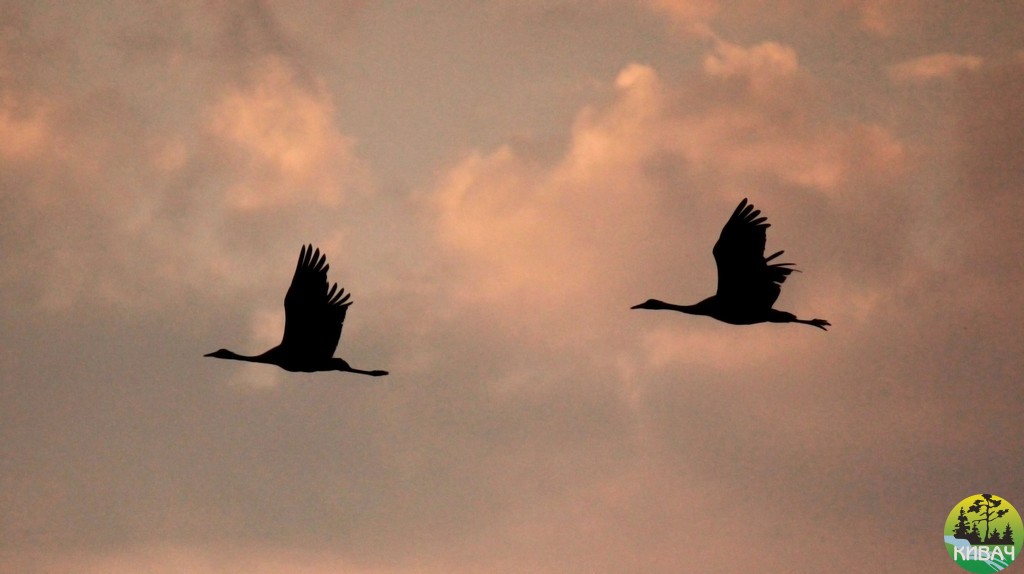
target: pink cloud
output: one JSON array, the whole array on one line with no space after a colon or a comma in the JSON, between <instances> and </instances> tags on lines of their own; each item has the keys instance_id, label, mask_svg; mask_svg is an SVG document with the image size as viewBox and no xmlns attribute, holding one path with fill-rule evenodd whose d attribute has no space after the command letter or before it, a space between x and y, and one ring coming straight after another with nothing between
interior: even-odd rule
<instances>
[{"instance_id":1,"label":"pink cloud","mask_svg":"<svg viewBox=\"0 0 1024 574\"><path fill-rule=\"evenodd\" d=\"M654 9L668 14L672 19L686 30L699 36L711 34L707 25L716 16L721 9L721 2L717 0L647 0L648 4Z\"/></svg>"},{"instance_id":2,"label":"pink cloud","mask_svg":"<svg viewBox=\"0 0 1024 574\"><path fill-rule=\"evenodd\" d=\"M2 176L20 191L10 205L19 223L11 232L15 265L4 273L31 287L40 304L51 311L64 310L85 299L106 304L153 307L184 296L193 289L222 294L251 287L255 278L273 270L248 255L276 249L289 261L300 243L316 238L324 249L340 250L341 234L331 219L347 198L372 188L364 163L355 156L352 138L341 132L332 99L315 76L298 74L296 61L281 54L252 56L248 65L216 61L205 66L183 66L181 46L167 48L158 41L143 54L128 78L100 58L89 59L90 72L53 78L43 75L47 67L33 61L35 50L20 50L12 64L34 72L13 76L0 95L0 157L6 164ZM89 35L72 35L45 54L47 61L64 62L72 51L93 49ZM297 217L311 206L318 206L312 216ZM245 69L242 78L221 71ZM196 44L213 41L200 33ZM216 25L204 32L215 35Z\"/></svg>"},{"instance_id":3,"label":"pink cloud","mask_svg":"<svg viewBox=\"0 0 1024 574\"><path fill-rule=\"evenodd\" d=\"M704 69L707 75L725 77L742 76L747 77L756 84L766 84L774 77L786 77L796 73L799 67L796 52L790 47L774 42L765 42L748 48L723 41L717 41L712 52L704 58Z\"/></svg>"},{"instance_id":4,"label":"pink cloud","mask_svg":"<svg viewBox=\"0 0 1024 574\"><path fill-rule=\"evenodd\" d=\"M892 66L888 69L890 77L897 81L908 82L924 82L932 80L949 79L960 73L977 70L983 63L983 59L977 56L963 55L948 53L939 53L915 58Z\"/></svg>"},{"instance_id":5,"label":"pink cloud","mask_svg":"<svg viewBox=\"0 0 1024 574\"><path fill-rule=\"evenodd\" d=\"M335 125L335 111L326 94L320 88L303 86L287 63L278 58L268 57L256 69L250 86L230 89L210 110L209 131L225 143L249 176L229 189L226 198L231 206L242 209L272 209L309 199L322 205L335 206L341 201L343 189L359 186L361 174L352 153L352 140L339 132Z\"/></svg>"},{"instance_id":6,"label":"pink cloud","mask_svg":"<svg viewBox=\"0 0 1024 574\"><path fill-rule=\"evenodd\" d=\"M920 8L918 1L876 0L846 0L834 3L824 3L807 0L792 0L768 3L758 0L646 0L652 9L666 13L686 31L701 37L712 37L716 35L711 30L725 21L785 18L789 19L800 18L801 22L814 26L845 20L864 31L879 35L892 35L900 28L911 23Z\"/></svg>"},{"instance_id":7,"label":"pink cloud","mask_svg":"<svg viewBox=\"0 0 1024 574\"><path fill-rule=\"evenodd\" d=\"M0 157L10 161L18 161L35 157L45 149L47 143L51 138L50 133L51 129L44 110L39 108L25 111L26 106L10 101L10 97L5 103L0 97Z\"/></svg>"},{"instance_id":8,"label":"pink cloud","mask_svg":"<svg viewBox=\"0 0 1024 574\"><path fill-rule=\"evenodd\" d=\"M629 65L615 80L616 98L610 105L584 107L573 124L570 143L561 155L546 161L528 160L506 145L488 154L474 153L452 168L439 183L435 201L438 236L460 263L459 297L539 340L545 332L576 332L558 344L591 344L590 333L612 330L617 313L589 313L587 309L621 309L651 296L696 300L713 293L715 273L710 249L728 212L742 196L774 201L768 216L785 221L783 229L796 230L807 219L791 217L779 188L797 188L822 200L864 211L865 196L901 176L905 160L902 144L881 125L834 121L818 115L820 96L801 74L794 53L783 45L765 44L749 48L721 44L714 48L703 74L688 78L684 85L669 85L649 66ZM708 360L731 352L732 339L711 337L713 326L695 318L699 336L649 339L652 362ZM869 287L846 284L833 298L805 299L803 307L823 316L846 295L867 304L874 298ZM751 329L751 356L774 353L768 340ZM773 233L768 243L792 250L797 241ZM827 268L813 269L819 286L829 283ZM813 242L806 244L801 262L809 259ZM774 91L761 90L765 81L774 82ZM870 216L866 211L845 225ZM699 213L719 213L717 220Z\"/></svg>"},{"instance_id":9,"label":"pink cloud","mask_svg":"<svg viewBox=\"0 0 1024 574\"><path fill-rule=\"evenodd\" d=\"M858 16L859 22L863 30L884 36L890 36L898 33L909 26L913 26L916 19L920 19L922 11L927 11L930 6L917 0L846 0L841 5L855 11Z\"/></svg>"}]
</instances>

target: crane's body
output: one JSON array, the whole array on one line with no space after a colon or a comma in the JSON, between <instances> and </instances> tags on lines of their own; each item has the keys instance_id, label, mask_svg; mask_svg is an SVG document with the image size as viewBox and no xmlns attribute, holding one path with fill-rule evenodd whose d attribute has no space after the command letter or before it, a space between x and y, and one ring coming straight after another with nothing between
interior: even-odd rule
<instances>
[{"instance_id":1,"label":"crane's body","mask_svg":"<svg viewBox=\"0 0 1024 574\"><path fill-rule=\"evenodd\" d=\"M716 294L693 305L677 305L653 299L632 307L632 309L669 310L690 314L708 316L729 324L748 325L766 322L779 323L803 323L825 330L831 323L822 319L799 319L794 314L772 308L781 292L781 285L794 270L791 263L772 263L783 251L765 257L767 219L744 198L725 225L713 251L718 271L718 288Z\"/></svg>"},{"instance_id":2,"label":"crane's body","mask_svg":"<svg viewBox=\"0 0 1024 574\"><path fill-rule=\"evenodd\" d=\"M377 370L370 371L353 368L344 360L333 356L339 342L344 321L351 302L349 294L335 284L330 285L327 280L328 265L325 256L311 245L301 247L301 251L294 275L284 301L286 319L283 337L280 344L259 355L252 356L240 355L224 348L203 356L269 364L294 372L343 371L374 376L388 375L387 371Z\"/></svg>"}]
</instances>

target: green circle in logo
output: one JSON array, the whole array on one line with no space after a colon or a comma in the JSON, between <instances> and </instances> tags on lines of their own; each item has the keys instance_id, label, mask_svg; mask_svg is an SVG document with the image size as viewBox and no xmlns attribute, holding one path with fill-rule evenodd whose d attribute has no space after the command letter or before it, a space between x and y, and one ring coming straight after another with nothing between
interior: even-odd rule
<instances>
[{"instance_id":1,"label":"green circle in logo","mask_svg":"<svg viewBox=\"0 0 1024 574\"><path fill-rule=\"evenodd\" d=\"M1019 556L1024 542L1024 527L1020 514L1008 501L992 494L978 494L964 499L951 510L945 523L944 536L947 551L955 562L967 571L975 573L989 573L1003 570Z\"/></svg>"}]
</instances>

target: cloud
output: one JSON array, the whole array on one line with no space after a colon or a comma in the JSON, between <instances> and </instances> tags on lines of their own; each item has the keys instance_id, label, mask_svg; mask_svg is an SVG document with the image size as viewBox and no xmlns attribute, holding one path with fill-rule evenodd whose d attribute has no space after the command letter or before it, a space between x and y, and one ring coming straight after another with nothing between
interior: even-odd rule
<instances>
[{"instance_id":1,"label":"cloud","mask_svg":"<svg viewBox=\"0 0 1024 574\"><path fill-rule=\"evenodd\" d=\"M784 197L818 196L819 209L833 209L836 222L852 228L872 219L862 202L887 199L881 190L900 175L905 160L902 145L880 125L834 122L816 114L821 96L801 77L791 50L775 45L761 45L748 49L718 46L709 57L715 61L683 87L667 85L650 66L632 65L622 70L615 81L616 99L610 106L585 108L574 121L570 143L562 155L535 162L507 145L488 154L474 153L452 168L440 182L436 198L438 234L446 247L459 257L465 299L515 323L534 323L526 332L537 338L554 324L571 329L570 322L578 322L581 340L601 326L584 309L611 309L641 295L642 275L677 281L671 292L703 296L714 287L714 269L709 250L725 218L739 199L748 195L760 206L769 201L772 220L794 214L779 200ZM878 240L862 235L868 250L885 248ZM776 234L768 239L791 247L799 234L785 241ZM710 221L695 215L704 211L721 214ZM768 93L761 88L770 77L776 89ZM698 277L685 272L688 267L704 270ZM800 225L792 220L783 229Z\"/></svg>"},{"instance_id":2,"label":"cloud","mask_svg":"<svg viewBox=\"0 0 1024 574\"><path fill-rule=\"evenodd\" d=\"M881 35L893 35L899 27L911 24L918 13L924 6L916 0L907 1L887 0L859 0L845 3L846 6L852 6L858 13L861 26L866 30Z\"/></svg>"},{"instance_id":3,"label":"cloud","mask_svg":"<svg viewBox=\"0 0 1024 574\"><path fill-rule=\"evenodd\" d=\"M711 37L717 35L712 30L725 26L730 27L737 22L788 20L799 18L802 23L813 27L830 26L839 23L855 22L859 29L872 34L888 36L910 23L921 9L919 1L898 2L893 0L849 0L838 3L825 4L808 0L768 4L754 0L646 0L652 9L666 13L684 30L699 37Z\"/></svg>"},{"instance_id":4,"label":"cloud","mask_svg":"<svg viewBox=\"0 0 1024 574\"><path fill-rule=\"evenodd\" d=\"M563 322L582 321L581 329L593 327L587 308L610 308L622 276L610 282L606 272L631 256L625 249L653 208L650 191L640 172L645 155L642 142L644 128L658 119L658 100L663 97L656 75L648 68L636 66L625 69L616 81L620 95L616 106L606 110L585 110L575 121L571 147L553 164L526 159L507 146L488 154L472 154L449 171L440 183L436 194L437 232L444 246L457 257L464 274L459 283L460 297L474 305L489 307L496 316L524 327L548 320ZM598 223L616 221L617 225L605 228Z\"/></svg>"},{"instance_id":5,"label":"cloud","mask_svg":"<svg viewBox=\"0 0 1024 574\"><path fill-rule=\"evenodd\" d=\"M888 71L890 76L896 81L917 83L950 78L960 73L977 70L983 63L983 59L977 56L953 54L949 53L939 53L915 58L889 67Z\"/></svg>"},{"instance_id":6,"label":"cloud","mask_svg":"<svg viewBox=\"0 0 1024 574\"><path fill-rule=\"evenodd\" d=\"M1015 127L1024 121L1024 106L1019 95L1024 86L1019 76L1024 70L1024 60L1016 58L993 64L960 81L956 90L958 106L954 135L956 164L947 168L954 171L957 184L950 192L943 221L957 241L942 243L950 246L952 258L963 265L962 270L984 281L994 280L1007 281L1006 287L1021 279L1020 267L1007 262L1004 257L1008 246L1020 245L1023 239L1018 222L1024 211L1020 190L1024 187L1024 138ZM1004 292L1009 295L1020 290L1010 289ZM976 104L981 101L987 102L983 107Z\"/></svg>"},{"instance_id":7,"label":"cloud","mask_svg":"<svg viewBox=\"0 0 1024 574\"><path fill-rule=\"evenodd\" d=\"M748 77L757 88L763 88L775 77L786 77L795 74L799 67L796 53L792 48L773 42L765 42L749 48L719 40L715 46L714 51L706 56L704 62L704 71L711 76L729 77L740 76Z\"/></svg>"},{"instance_id":8,"label":"cloud","mask_svg":"<svg viewBox=\"0 0 1024 574\"><path fill-rule=\"evenodd\" d=\"M666 13L687 30L698 35L707 35L709 31L707 25L721 10L720 2L716 0L647 0L649 4L655 9Z\"/></svg>"},{"instance_id":9,"label":"cloud","mask_svg":"<svg viewBox=\"0 0 1024 574\"><path fill-rule=\"evenodd\" d=\"M276 24L272 11L203 10L195 5L128 22L104 21L103 34L91 35L77 28L59 41L48 42L42 30L61 23L30 10L20 11L26 33L4 39L3 68L19 71L0 93L0 156L5 164L0 183L19 192L4 198L4 210L17 223L0 237L15 258L0 277L32 293L29 298L51 311L67 309L84 300L105 305L157 307L204 292L237 293L271 270L253 265L254 254L271 252L289 260L302 242L317 241L338 251L341 235L331 222L348 198L373 188L362 162L353 152L353 139L340 131L335 103ZM207 59L199 58L229 40L249 47ZM104 47L108 38L136 65L126 70ZM78 52L91 54L81 74L67 71ZM237 38L227 32L244 24L253 17L252 29Z\"/></svg>"},{"instance_id":10,"label":"cloud","mask_svg":"<svg viewBox=\"0 0 1024 574\"><path fill-rule=\"evenodd\" d=\"M47 121L45 111L38 108L22 111L27 106L19 102L8 102L4 105L0 105L0 156L6 161L15 162L32 158L42 152L49 137L50 126Z\"/></svg>"},{"instance_id":11,"label":"cloud","mask_svg":"<svg viewBox=\"0 0 1024 574\"><path fill-rule=\"evenodd\" d=\"M343 189L359 186L358 164L352 153L353 141L337 131L333 106L322 88L306 88L298 83L294 71L280 58L270 57L254 70L255 77L250 88L232 88L211 107L209 125L210 132L229 147L227 160L240 167L246 178L228 189L226 200L231 207L241 209L274 209L292 205L307 198L318 204L330 207L340 205Z\"/></svg>"}]
</instances>

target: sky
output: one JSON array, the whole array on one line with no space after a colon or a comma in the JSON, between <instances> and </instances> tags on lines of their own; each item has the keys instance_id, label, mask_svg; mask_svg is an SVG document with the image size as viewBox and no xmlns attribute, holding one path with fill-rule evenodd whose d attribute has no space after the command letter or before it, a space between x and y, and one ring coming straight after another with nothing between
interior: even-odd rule
<instances>
[{"instance_id":1,"label":"sky","mask_svg":"<svg viewBox=\"0 0 1024 574\"><path fill-rule=\"evenodd\" d=\"M6 573L504 573L959 572L941 542L946 515L965 497L989 491L1024 509L1022 414L1024 235L1024 2L812 0L236 1L75 2L0 0L0 572ZM776 307L833 323L828 333L799 324L736 326L678 313L629 310L650 297L691 304L715 292L713 245L723 224L744 196L769 217L768 245L802 270L788 279ZM338 353L357 368L389 370L383 379L340 373L289 373L271 366L202 358L219 347L254 355L280 342L283 300L301 246L308 242L327 253L330 276L354 296Z\"/></svg>"}]
</instances>

